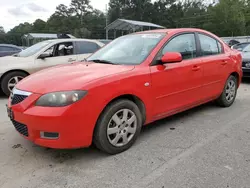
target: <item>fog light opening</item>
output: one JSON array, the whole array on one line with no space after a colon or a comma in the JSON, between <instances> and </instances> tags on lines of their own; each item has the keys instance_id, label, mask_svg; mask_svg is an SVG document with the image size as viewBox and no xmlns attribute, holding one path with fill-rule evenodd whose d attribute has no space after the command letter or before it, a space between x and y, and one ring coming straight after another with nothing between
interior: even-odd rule
<instances>
[{"instance_id":1,"label":"fog light opening","mask_svg":"<svg viewBox=\"0 0 250 188\"><path fill-rule=\"evenodd\" d=\"M40 134L40 137L44 139L51 139L52 140L60 138L59 137L59 133L53 132L43 132L41 130Z\"/></svg>"}]
</instances>

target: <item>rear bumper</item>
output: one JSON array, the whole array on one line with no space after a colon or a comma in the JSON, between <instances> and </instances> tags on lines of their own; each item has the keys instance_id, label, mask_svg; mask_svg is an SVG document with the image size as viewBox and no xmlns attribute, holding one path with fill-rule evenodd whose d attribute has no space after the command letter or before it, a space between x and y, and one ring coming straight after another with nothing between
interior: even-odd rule
<instances>
[{"instance_id":1,"label":"rear bumper","mask_svg":"<svg viewBox=\"0 0 250 188\"><path fill-rule=\"evenodd\" d=\"M70 106L66 107L55 108L51 107L43 107L35 106L34 103L40 96L33 94L19 104L11 106L9 102L7 107L11 107L13 113L15 126L18 122L18 124L15 129L25 138L33 142L38 145L50 148L65 149L81 148L90 146L92 142L92 136L95 123L95 120L91 118L91 114L86 110L78 108L79 103L76 103ZM41 136L41 132L55 133L59 134L58 138L54 139L43 138L43 136ZM26 136L22 127L28 128Z\"/></svg>"},{"instance_id":2,"label":"rear bumper","mask_svg":"<svg viewBox=\"0 0 250 188\"><path fill-rule=\"evenodd\" d=\"M243 77L250 77L250 68L245 68L243 67L242 69L243 73Z\"/></svg>"}]
</instances>

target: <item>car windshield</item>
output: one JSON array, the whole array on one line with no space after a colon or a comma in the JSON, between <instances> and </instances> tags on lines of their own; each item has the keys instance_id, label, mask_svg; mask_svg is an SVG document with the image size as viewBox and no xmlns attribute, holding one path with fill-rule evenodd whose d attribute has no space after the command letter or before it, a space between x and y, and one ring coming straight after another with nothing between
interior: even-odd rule
<instances>
[{"instance_id":1,"label":"car windshield","mask_svg":"<svg viewBox=\"0 0 250 188\"><path fill-rule=\"evenodd\" d=\"M244 49L247 45L248 47L249 43L242 43L240 44L235 44L237 45L233 46L233 49Z\"/></svg>"},{"instance_id":2,"label":"car windshield","mask_svg":"<svg viewBox=\"0 0 250 188\"><path fill-rule=\"evenodd\" d=\"M165 35L166 34L160 33L150 33L146 34L137 34L127 35L119 38L113 41L95 53L86 60L89 61L93 61L97 63L106 63L108 62L114 64L133 65L137 65L142 63L148 56L153 49L161 40Z\"/></svg>"},{"instance_id":3,"label":"car windshield","mask_svg":"<svg viewBox=\"0 0 250 188\"><path fill-rule=\"evenodd\" d=\"M28 48L26 48L26 49L22 51L18 54L15 56L22 57L28 57L33 55L40 51L40 50L52 42L50 41L45 41L38 43Z\"/></svg>"},{"instance_id":4,"label":"car windshield","mask_svg":"<svg viewBox=\"0 0 250 188\"><path fill-rule=\"evenodd\" d=\"M245 47L244 47L242 51L245 52L250 52L250 44L249 44Z\"/></svg>"}]
</instances>

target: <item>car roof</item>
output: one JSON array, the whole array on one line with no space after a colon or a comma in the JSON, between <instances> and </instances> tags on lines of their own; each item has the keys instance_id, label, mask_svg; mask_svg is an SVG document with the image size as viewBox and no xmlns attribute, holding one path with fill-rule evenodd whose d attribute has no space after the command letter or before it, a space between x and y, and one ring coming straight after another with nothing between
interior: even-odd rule
<instances>
[{"instance_id":1,"label":"car roof","mask_svg":"<svg viewBox=\"0 0 250 188\"><path fill-rule=\"evenodd\" d=\"M65 42L80 41L95 42L99 43L98 42L100 41L91 39L85 39L71 38L64 38L62 39L55 39L49 40L47 41L56 42Z\"/></svg>"},{"instance_id":2,"label":"car roof","mask_svg":"<svg viewBox=\"0 0 250 188\"><path fill-rule=\"evenodd\" d=\"M182 32L199 32L208 33L210 32L201 29L195 28L175 28L171 29L161 29L151 30L139 32L136 33L170 33L172 34Z\"/></svg>"},{"instance_id":3,"label":"car roof","mask_svg":"<svg viewBox=\"0 0 250 188\"><path fill-rule=\"evenodd\" d=\"M18 46L10 44L0 44L0 46L5 47L11 47L20 48Z\"/></svg>"}]
</instances>

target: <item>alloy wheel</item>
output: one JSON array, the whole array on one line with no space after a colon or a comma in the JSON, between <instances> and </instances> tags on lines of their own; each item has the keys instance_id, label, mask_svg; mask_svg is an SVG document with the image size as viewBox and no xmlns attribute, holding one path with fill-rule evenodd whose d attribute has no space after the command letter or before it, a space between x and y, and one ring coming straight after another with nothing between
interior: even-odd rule
<instances>
[{"instance_id":1,"label":"alloy wheel","mask_svg":"<svg viewBox=\"0 0 250 188\"><path fill-rule=\"evenodd\" d=\"M109 141L112 145L116 147L120 147L124 146L130 142L134 136L136 132L137 128L137 118L135 114L135 113L128 109L123 109L121 110L120 110L114 114L109 122L107 129L107 136Z\"/></svg>"},{"instance_id":2,"label":"alloy wheel","mask_svg":"<svg viewBox=\"0 0 250 188\"><path fill-rule=\"evenodd\" d=\"M235 80L230 80L227 85L226 88L226 100L229 102L231 102L234 98L236 94L236 85L234 81Z\"/></svg>"},{"instance_id":3,"label":"alloy wheel","mask_svg":"<svg viewBox=\"0 0 250 188\"><path fill-rule=\"evenodd\" d=\"M16 77L12 77L8 82L8 88L11 93L13 89L17 83L21 81L24 77L20 76L14 76Z\"/></svg>"}]
</instances>

